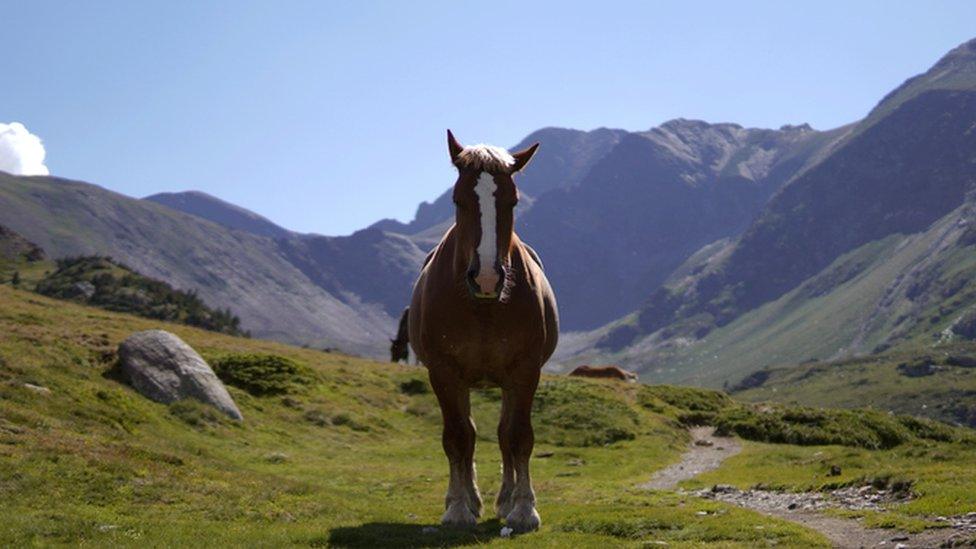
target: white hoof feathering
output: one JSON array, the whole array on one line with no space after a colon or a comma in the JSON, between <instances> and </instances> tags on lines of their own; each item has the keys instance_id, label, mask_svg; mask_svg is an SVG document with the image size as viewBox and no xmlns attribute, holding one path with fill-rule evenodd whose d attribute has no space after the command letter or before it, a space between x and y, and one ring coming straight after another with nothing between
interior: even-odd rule
<instances>
[{"instance_id":1,"label":"white hoof feathering","mask_svg":"<svg viewBox=\"0 0 976 549\"><path fill-rule=\"evenodd\" d=\"M507 527L512 528L515 533L523 533L537 530L541 523L541 519L533 504L529 502L517 502L510 513L506 516L505 521Z\"/></svg>"},{"instance_id":2,"label":"white hoof feathering","mask_svg":"<svg viewBox=\"0 0 976 549\"><path fill-rule=\"evenodd\" d=\"M441 521L443 525L451 527L466 528L471 528L477 525L477 517L471 511L465 501L457 501L450 504L442 517Z\"/></svg>"}]
</instances>

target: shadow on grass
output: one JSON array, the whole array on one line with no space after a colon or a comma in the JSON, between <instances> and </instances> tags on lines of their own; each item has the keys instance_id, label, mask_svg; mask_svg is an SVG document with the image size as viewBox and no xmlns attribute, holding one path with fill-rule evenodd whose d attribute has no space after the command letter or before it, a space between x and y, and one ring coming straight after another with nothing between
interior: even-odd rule
<instances>
[{"instance_id":1,"label":"shadow on grass","mask_svg":"<svg viewBox=\"0 0 976 549\"><path fill-rule=\"evenodd\" d=\"M347 547L390 547L407 548L450 547L483 543L500 536L502 525L498 518L480 523L474 530L462 530L452 529L437 525L435 531L423 532L430 525L404 523L374 522L355 526L341 527L331 530L327 538L313 539L312 546Z\"/></svg>"}]
</instances>

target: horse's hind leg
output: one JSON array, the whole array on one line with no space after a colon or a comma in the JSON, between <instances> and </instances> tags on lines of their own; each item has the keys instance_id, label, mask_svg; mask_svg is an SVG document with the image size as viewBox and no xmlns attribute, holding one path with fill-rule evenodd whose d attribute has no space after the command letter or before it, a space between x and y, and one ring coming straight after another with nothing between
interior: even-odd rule
<instances>
[{"instance_id":1,"label":"horse's hind leg","mask_svg":"<svg viewBox=\"0 0 976 549\"><path fill-rule=\"evenodd\" d=\"M511 419L509 433L509 439L515 474L515 483L511 497L512 510L506 516L506 525L516 532L526 532L538 529L542 521L535 507L536 502L529 471L529 462L534 444L534 436L531 420L531 411L532 403L539 379L539 371L535 369L524 369L524 377L521 383L516 384L505 390L512 395L503 397L511 403Z\"/></svg>"},{"instance_id":2,"label":"horse's hind leg","mask_svg":"<svg viewBox=\"0 0 976 549\"><path fill-rule=\"evenodd\" d=\"M476 483L476 476L474 464L475 427L470 415L470 398L469 389L460 382L451 370L436 369L429 368L431 384L438 399L442 411L443 423L442 443L449 462L450 470L450 479L445 502L445 511L441 522L446 525L466 527L474 526L481 512L482 502Z\"/></svg>"}]
</instances>

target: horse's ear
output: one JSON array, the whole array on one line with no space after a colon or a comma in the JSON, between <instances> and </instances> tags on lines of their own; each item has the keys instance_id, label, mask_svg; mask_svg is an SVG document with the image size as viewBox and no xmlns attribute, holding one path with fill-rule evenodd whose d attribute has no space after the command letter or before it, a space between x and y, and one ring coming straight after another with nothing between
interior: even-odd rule
<instances>
[{"instance_id":1,"label":"horse's ear","mask_svg":"<svg viewBox=\"0 0 976 549\"><path fill-rule=\"evenodd\" d=\"M447 132L449 151L452 163L456 162L457 159L463 149L463 147L457 140L449 128Z\"/></svg>"},{"instance_id":2,"label":"horse's ear","mask_svg":"<svg viewBox=\"0 0 976 549\"><path fill-rule=\"evenodd\" d=\"M535 143L535 144L520 152L513 153L515 163L512 168L512 174L520 171L527 165L534 155L539 147L539 143Z\"/></svg>"}]
</instances>

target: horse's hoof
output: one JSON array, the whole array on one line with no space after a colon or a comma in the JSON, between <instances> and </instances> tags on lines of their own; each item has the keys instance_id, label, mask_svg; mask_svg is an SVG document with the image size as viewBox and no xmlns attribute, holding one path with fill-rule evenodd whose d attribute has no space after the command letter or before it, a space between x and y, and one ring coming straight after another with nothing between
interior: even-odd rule
<instances>
[{"instance_id":1,"label":"horse's hoof","mask_svg":"<svg viewBox=\"0 0 976 549\"><path fill-rule=\"evenodd\" d=\"M475 527L477 523L477 517L471 511L466 503L459 501L450 505L442 517L441 524L447 527L468 529Z\"/></svg>"},{"instance_id":2,"label":"horse's hoof","mask_svg":"<svg viewBox=\"0 0 976 549\"><path fill-rule=\"evenodd\" d=\"M541 524L541 519L533 504L528 502L518 502L505 519L506 526L510 528L516 533L524 533L537 530Z\"/></svg>"}]
</instances>

